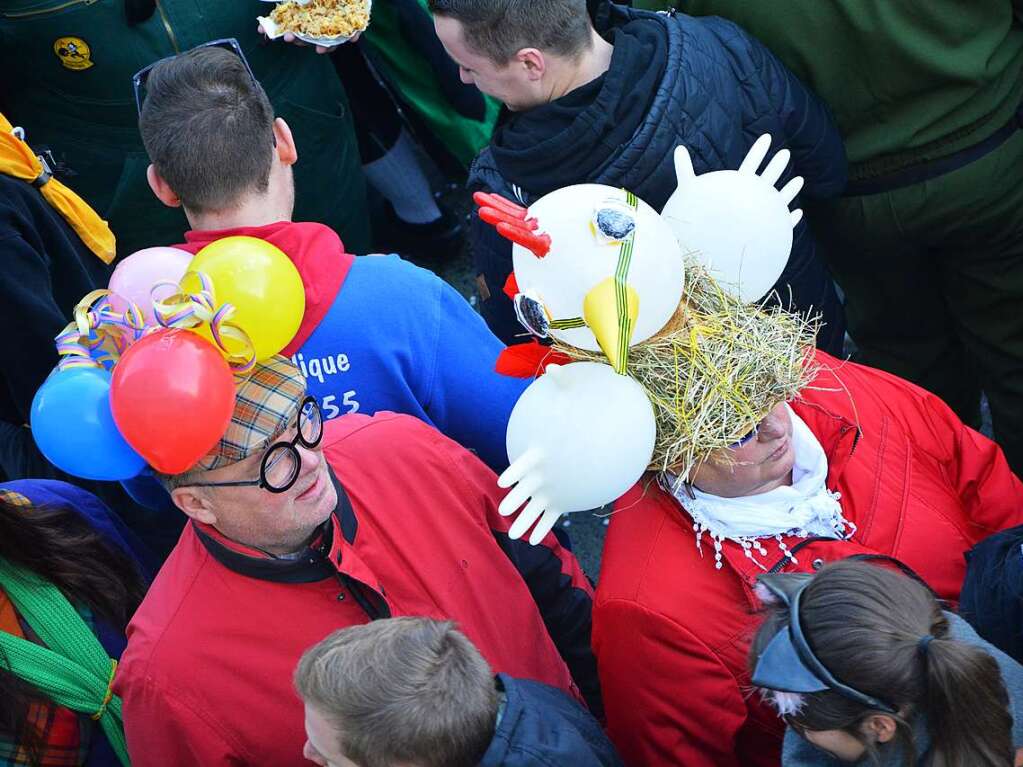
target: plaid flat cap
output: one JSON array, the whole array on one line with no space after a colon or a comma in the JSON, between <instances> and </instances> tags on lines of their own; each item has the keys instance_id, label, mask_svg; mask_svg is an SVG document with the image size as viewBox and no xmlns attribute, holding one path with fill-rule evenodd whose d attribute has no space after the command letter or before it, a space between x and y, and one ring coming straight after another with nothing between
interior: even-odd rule
<instances>
[{"instance_id":1,"label":"plaid flat cap","mask_svg":"<svg viewBox=\"0 0 1023 767\"><path fill-rule=\"evenodd\" d=\"M213 450L201 459L191 470L212 470L239 462L256 453L263 451L295 422L299 408L306 395L306 381L296 366L286 357L276 355L257 364L247 379L237 387L235 405L231 421L225 433Z\"/></svg>"}]
</instances>

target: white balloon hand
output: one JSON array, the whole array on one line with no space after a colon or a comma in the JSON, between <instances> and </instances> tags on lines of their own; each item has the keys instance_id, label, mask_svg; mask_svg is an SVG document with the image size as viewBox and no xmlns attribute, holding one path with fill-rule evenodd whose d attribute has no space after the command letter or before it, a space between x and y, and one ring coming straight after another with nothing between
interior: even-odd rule
<instances>
[{"instance_id":1,"label":"white balloon hand","mask_svg":"<svg viewBox=\"0 0 1023 767\"><path fill-rule=\"evenodd\" d=\"M790 152L784 149L777 152L758 174L770 151L771 137L763 134L752 146L737 170L718 170L696 175L688 150L683 145L676 148L674 158L678 187L665 204L662 215L672 228L685 253L708 268L712 276L725 288L745 302L761 301L782 276L790 255L793 241L793 227L802 219L802 211L788 209L803 185L802 177L792 178L780 191L776 186L790 160Z\"/></svg>"},{"instance_id":2,"label":"white balloon hand","mask_svg":"<svg viewBox=\"0 0 1023 767\"><path fill-rule=\"evenodd\" d=\"M544 491L547 480L544 474L544 450L533 446L498 477L498 486L502 488L512 488L499 505L498 511L503 516L513 515L526 503L511 526L508 537L518 540L535 523L529 542L536 546L552 529L564 511L549 506L549 491Z\"/></svg>"},{"instance_id":3,"label":"white balloon hand","mask_svg":"<svg viewBox=\"0 0 1023 767\"><path fill-rule=\"evenodd\" d=\"M790 162L790 150L782 149L773 156L767 166L758 177L757 172L767 157L772 141L770 134L764 134L753 144L737 171L740 175L763 182L773 190ZM685 146L681 145L675 149L674 158L678 187L682 188L684 183L688 183L697 178L689 153ZM786 207L790 205L804 185L804 178L796 175L781 190L777 190ZM794 209L790 215L791 226L795 227L803 216L801 209Z\"/></svg>"},{"instance_id":4,"label":"white balloon hand","mask_svg":"<svg viewBox=\"0 0 1023 767\"><path fill-rule=\"evenodd\" d=\"M607 364L579 361L565 366L552 365L523 392L510 417L505 441L511 466L498 478L499 487L511 489L498 508L503 516L518 514L509 531L510 538L519 539L532 527L529 543L538 545L562 514L593 509L617 499L638 480L650 462L657 432L652 404L643 388L631 377L619 375Z\"/></svg>"}]
</instances>

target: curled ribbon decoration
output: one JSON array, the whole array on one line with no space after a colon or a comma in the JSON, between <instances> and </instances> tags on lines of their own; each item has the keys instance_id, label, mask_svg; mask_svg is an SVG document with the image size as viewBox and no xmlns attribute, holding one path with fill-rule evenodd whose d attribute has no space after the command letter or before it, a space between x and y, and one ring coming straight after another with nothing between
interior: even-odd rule
<instances>
[{"instance_id":1,"label":"curled ribbon decoration","mask_svg":"<svg viewBox=\"0 0 1023 767\"><path fill-rule=\"evenodd\" d=\"M191 329L208 324L212 340L224 355L235 376L244 376L251 372L255 365L255 348L246 332L230 320L237 310L229 302L217 307L214 285L209 276L201 272L189 272L182 278L181 285L191 276L196 276L200 285L198 292L186 292L178 283L163 281L153 284L152 289L154 314L160 326L167 328L178 328ZM156 299L155 294L159 288L173 287L178 292L164 299ZM228 348L227 341L233 342L234 350Z\"/></svg>"},{"instance_id":2,"label":"curled ribbon decoration","mask_svg":"<svg viewBox=\"0 0 1023 767\"><path fill-rule=\"evenodd\" d=\"M90 292L76 306L73 313L74 318L55 338L57 351L60 357L57 369L64 370L80 367L93 367L104 368L113 365L130 345L152 329L146 328L143 314L137 306L129 302L127 311L119 313L110 305L109 298L111 291L102 289Z\"/></svg>"}]
</instances>

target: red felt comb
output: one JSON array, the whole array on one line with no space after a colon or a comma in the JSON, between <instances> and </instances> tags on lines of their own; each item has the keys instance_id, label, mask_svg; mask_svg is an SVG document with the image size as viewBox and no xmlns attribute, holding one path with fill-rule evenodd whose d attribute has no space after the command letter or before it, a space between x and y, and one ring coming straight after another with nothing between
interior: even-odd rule
<instances>
[{"instance_id":1,"label":"red felt comb","mask_svg":"<svg viewBox=\"0 0 1023 767\"><path fill-rule=\"evenodd\" d=\"M483 206L478 209L478 215L481 220L496 227L500 223L505 223L511 226L519 228L524 228L530 231L535 231L539 225L535 218L520 219L501 209L488 206Z\"/></svg>"},{"instance_id":2,"label":"red felt comb","mask_svg":"<svg viewBox=\"0 0 1023 767\"><path fill-rule=\"evenodd\" d=\"M473 194L473 201L480 207L488 207L497 209L507 213L510 217L522 220L526 219L528 215L527 209L495 193L487 193L478 191Z\"/></svg>"},{"instance_id":3,"label":"red felt comb","mask_svg":"<svg viewBox=\"0 0 1023 767\"><path fill-rule=\"evenodd\" d=\"M551 240L549 234L536 232L539 226L537 219L529 217L526 209L496 194L477 192L472 197L479 207L478 214L481 220L495 227L501 236L531 251L538 258L543 258L550 252Z\"/></svg>"},{"instance_id":4,"label":"red felt comb","mask_svg":"<svg viewBox=\"0 0 1023 767\"><path fill-rule=\"evenodd\" d=\"M550 346L541 345L535 338L527 342L506 347L499 355L495 367L496 372L502 375L521 378L534 378L546 373L547 366L553 364L561 365L570 364L575 361L564 353L556 351Z\"/></svg>"}]
</instances>

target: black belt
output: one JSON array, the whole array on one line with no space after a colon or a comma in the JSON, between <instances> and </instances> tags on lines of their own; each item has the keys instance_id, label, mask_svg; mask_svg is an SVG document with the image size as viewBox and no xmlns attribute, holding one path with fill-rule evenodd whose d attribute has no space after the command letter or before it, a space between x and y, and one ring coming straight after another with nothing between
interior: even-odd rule
<instances>
[{"instance_id":1,"label":"black belt","mask_svg":"<svg viewBox=\"0 0 1023 767\"><path fill-rule=\"evenodd\" d=\"M981 142L938 159L873 178L850 181L842 194L847 197L877 194L909 186L939 177L970 164L991 152L1012 137L1015 132L1023 127L1023 107L1021 107L1003 127Z\"/></svg>"}]
</instances>

